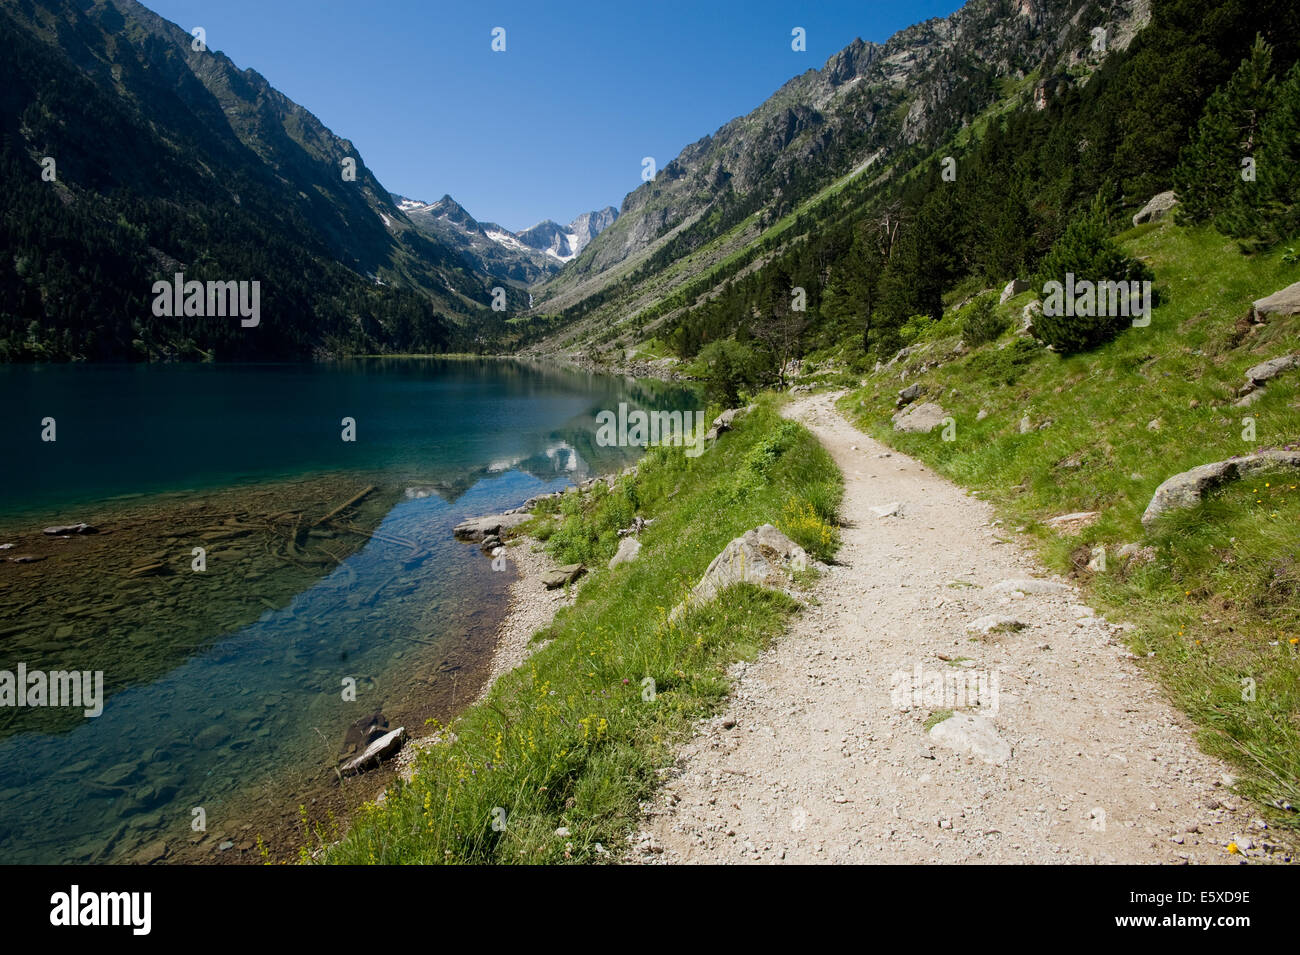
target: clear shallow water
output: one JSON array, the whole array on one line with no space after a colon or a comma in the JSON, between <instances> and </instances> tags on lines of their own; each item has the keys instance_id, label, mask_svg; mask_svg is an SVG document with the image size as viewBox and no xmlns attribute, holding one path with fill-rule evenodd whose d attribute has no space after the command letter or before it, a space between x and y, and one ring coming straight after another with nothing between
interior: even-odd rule
<instances>
[{"instance_id":1,"label":"clear shallow water","mask_svg":"<svg viewBox=\"0 0 1300 955\"><path fill-rule=\"evenodd\" d=\"M130 506L149 506L159 493L336 472L354 488L359 474L394 501L367 544L283 605L260 613L253 622L210 637L158 677L116 690L97 719L75 719L61 732L22 732L0 739L0 862L117 861L161 840L175 847L191 837L192 809L203 806L210 832L229 832L232 808L256 792L276 793L275 780L332 766L347 725L375 711L399 712L448 689L448 677L480 663L499 616L506 581L475 548L453 541L450 529L462 519L516 505L529 496L624 464L636 451L595 447L594 414L623 400L640 407L695 409L695 396L681 389L496 362L420 361L359 362L333 366L219 366L0 368L0 394L8 411L0 441L12 466L0 470L1 522L11 528L46 514L81 520L77 507L96 512L106 498L131 494ZM78 668L75 649L62 650L50 629L37 655L15 637L0 639L0 667ZM105 622L78 625L77 640L129 626L126 610ZM59 438L53 446L40 443L40 418L55 416ZM357 420L357 443L341 442L339 420L347 414ZM162 602L149 610L151 624L187 609ZM342 700L342 679L357 680L357 702ZM0 617L0 631L18 621Z\"/></svg>"}]
</instances>

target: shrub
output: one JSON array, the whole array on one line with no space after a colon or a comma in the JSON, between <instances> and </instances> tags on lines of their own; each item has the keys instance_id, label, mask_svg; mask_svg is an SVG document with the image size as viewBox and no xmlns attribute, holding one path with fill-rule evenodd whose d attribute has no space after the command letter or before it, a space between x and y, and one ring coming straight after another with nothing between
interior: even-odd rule
<instances>
[{"instance_id":1,"label":"shrub","mask_svg":"<svg viewBox=\"0 0 1300 955\"><path fill-rule=\"evenodd\" d=\"M839 505L842 494L841 488L837 484L825 483L811 484L805 493L805 498L821 520L828 524L837 524L839 516Z\"/></svg>"},{"instance_id":2,"label":"shrub","mask_svg":"<svg viewBox=\"0 0 1300 955\"><path fill-rule=\"evenodd\" d=\"M765 478L775 463L792 445L799 436L799 426L789 421L783 421L769 434L751 448L747 453L744 460L744 469Z\"/></svg>"},{"instance_id":3,"label":"shrub","mask_svg":"<svg viewBox=\"0 0 1300 955\"><path fill-rule=\"evenodd\" d=\"M1073 274L1075 283L1117 281L1139 282L1153 279L1153 273L1142 263L1125 255L1111 237L1107 223L1104 204L1098 200L1093 203L1089 211L1070 224L1042 262L1039 275L1041 281L1065 282L1067 274ZM1096 308L1093 315L1048 314L1050 309L1044 308L1044 314L1035 319L1035 332L1042 340L1063 354L1091 349L1114 337L1132 321L1129 317L1116 314L1101 314L1104 309Z\"/></svg>"},{"instance_id":4,"label":"shrub","mask_svg":"<svg viewBox=\"0 0 1300 955\"><path fill-rule=\"evenodd\" d=\"M1007 328L1009 324L1005 316L999 313L992 297L987 294L977 298L963 309L960 315L962 338L968 345L974 347L996 340Z\"/></svg>"},{"instance_id":5,"label":"shrub","mask_svg":"<svg viewBox=\"0 0 1300 955\"><path fill-rule=\"evenodd\" d=\"M562 563L579 562L590 565L607 560L618 547L617 530L632 523L638 508L634 483L621 478L610 491L603 482L596 482L588 494L574 493L565 494L560 500L560 513L563 518L560 522L540 521L533 534L547 542L547 550Z\"/></svg>"},{"instance_id":6,"label":"shrub","mask_svg":"<svg viewBox=\"0 0 1300 955\"><path fill-rule=\"evenodd\" d=\"M1007 386L1013 385L1025 370L1042 352L1041 346L1028 337L1017 337L1006 348L983 351L971 357L970 369L981 378Z\"/></svg>"},{"instance_id":7,"label":"shrub","mask_svg":"<svg viewBox=\"0 0 1300 955\"><path fill-rule=\"evenodd\" d=\"M838 545L838 535L836 530L822 515L817 503L792 497L786 503L779 529L805 550L813 559L826 561L833 555Z\"/></svg>"},{"instance_id":8,"label":"shrub","mask_svg":"<svg viewBox=\"0 0 1300 955\"><path fill-rule=\"evenodd\" d=\"M935 325L936 320L933 316L926 314L914 314L905 321L899 330L901 337L910 344L916 342L927 331Z\"/></svg>"}]
</instances>

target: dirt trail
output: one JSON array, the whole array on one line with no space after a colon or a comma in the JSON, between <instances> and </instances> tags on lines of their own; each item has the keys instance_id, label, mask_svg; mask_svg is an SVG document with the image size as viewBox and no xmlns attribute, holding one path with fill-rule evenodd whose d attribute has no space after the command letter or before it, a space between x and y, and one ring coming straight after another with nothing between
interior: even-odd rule
<instances>
[{"instance_id":1,"label":"dirt trail","mask_svg":"<svg viewBox=\"0 0 1300 955\"><path fill-rule=\"evenodd\" d=\"M1226 847L1233 841L1255 857L1272 836L1228 787L1227 768L1195 747L1190 724L1134 664L1116 628L1079 603L1075 592L1040 594L992 589L1001 581L1046 575L1035 559L991 525L993 509L920 464L856 431L834 408L835 395L813 395L790 404L785 413L814 430L846 477L842 561L818 582L815 600L780 641L751 664L739 666L736 694L724 714L701 724L645 818L628 860L648 862L863 862L874 863L1037 862L1201 863L1242 861ZM945 707L911 693L918 665L924 682L933 674L964 677L990 704L966 710L987 717L1012 754L1000 765L952 748L925 733L925 719ZM1015 617L1025 628L973 639L967 624L987 614ZM868 508L901 502L901 516L877 517ZM997 675L996 709L990 698Z\"/></svg>"}]
</instances>

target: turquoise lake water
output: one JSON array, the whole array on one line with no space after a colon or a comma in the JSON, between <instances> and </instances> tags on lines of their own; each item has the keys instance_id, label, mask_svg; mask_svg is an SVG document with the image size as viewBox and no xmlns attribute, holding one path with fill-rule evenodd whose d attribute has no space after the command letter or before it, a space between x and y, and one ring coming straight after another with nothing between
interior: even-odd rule
<instances>
[{"instance_id":1,"label":"turquoise lake water","mask_svg":"<svg viewBox=\"0 0 1300 955\"><path fill-rule=\"evenodd\" d=\"M0 736L0 862L122 861L160 840L174 847L188 840L195 808L203 808L211 831L223 831L223 810L264 791L273 800L277 779L287 772L309 775L332 761L347 725L373 711L412 706L437 675L471 667L490 642L508 583L475 547L453 541L450 529L462 519L514 507L530 496L627 465L640 451L597 446L594 415L619 404L663 410L696 410L700 399L684 388L505 362L402 359L320 365L0 367L0 449L0 528L28 528L100 514L135 508L165 526L174 502L299 479L338 479L341 490L369 482L378 488L367 506L382 508L368 543L282 601L271 600L242 626L203 633L191 651L130 669L150 676L116 683L99 718L70 717L54 731L18 730ZM183 622L193 630L196 608L168 596L171 577L155 582L143 610L111 592L117 578L87 565L85 591L121 603L116 614L83 616L75 626L60 625L51 609L73 599L51 590L1 616L0 669L78 669L78 650L112 638L143 657L151 652L150 632ZM263 574L229 574L210 581L227 598L264 583ZM344 677L357 680L358 701L344 704L338 687ZM341 441L344 417L355 420L356 442ZM41 441L47 418L54 418L56 441ZM15 716L0 709L0 732ZM0 564L0 590L13 571Z\"/></svg>"}]
</instances>

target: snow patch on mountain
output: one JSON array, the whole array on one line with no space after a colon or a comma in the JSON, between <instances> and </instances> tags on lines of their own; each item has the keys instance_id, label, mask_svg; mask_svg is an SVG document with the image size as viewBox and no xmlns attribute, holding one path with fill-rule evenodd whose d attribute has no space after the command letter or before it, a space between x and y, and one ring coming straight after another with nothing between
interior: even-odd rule
<instances>
[{"instance_id":1,"label":"snow patch on mountain","mask_svg":"<svg viewBox=\"0 0 1300 955\"><path fill-rule=\"evenodd\" d=\"M619 213L612 207L581 214L565 227L547 219L525 230L513 232L495 223L478 221L449 195L431 203L393 194L392 199L400 211L409 216L413 224L459 250L474 267L493 275L519 281L531 282L554 272L578 256L594 237L614 222Z\"/></svg>"},{"instance_id":2,"label":"snow patch on mountain","mask_svg":"<svg viewBox=\"0 0 1300 955\"><path fill-rule=\"evenodd\" d=\"M562 234L564 241L563 247L567 249L567 254L561 254L558 250L548 249L547 252L561 262L566 262L570 261L578 255L585 244L577 233L573 232L567 232Z\"/></svg>"},{"instance_id":3,"label":"snow patch on mountain","mask_svg":"<svg viewBox=\"0 0 1300 955\"><path fill-rule=\"evenodd\" d=\"M488 238L507 248L517 251L529 251L529 247L525 245L513 234L507 232L490 229L485 232Z\"/></svg>"}]
</instances>

